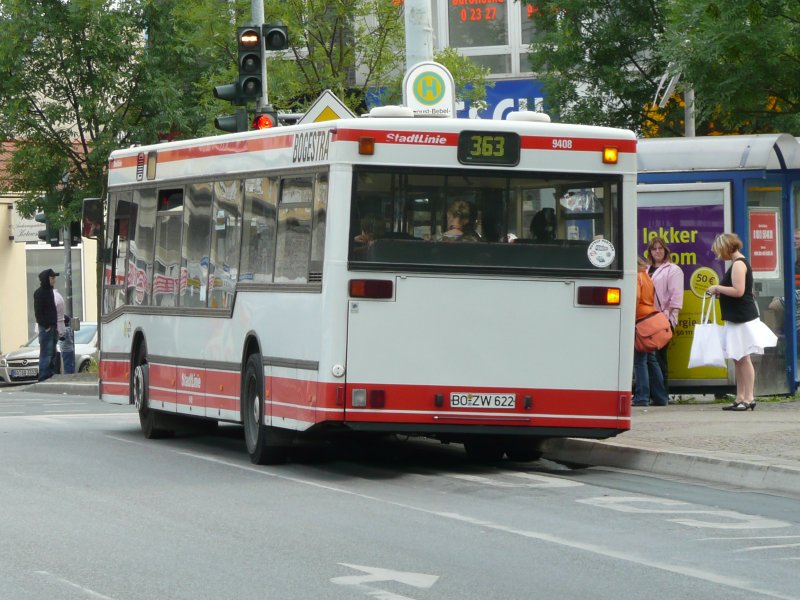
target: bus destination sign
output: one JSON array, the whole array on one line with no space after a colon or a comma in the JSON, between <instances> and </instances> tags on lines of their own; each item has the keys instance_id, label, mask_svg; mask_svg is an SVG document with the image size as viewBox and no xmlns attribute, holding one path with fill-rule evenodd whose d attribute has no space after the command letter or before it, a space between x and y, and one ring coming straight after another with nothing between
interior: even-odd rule
<instances>
[{"instance_id":1,"label":"bus destination sign","mask_svg":"<svg viewBox=\"0 0 800 600\"><path fill-rule=\"evenodd\" d=\"M462 131L459 136L457 156L459 163L467 165L482 165L515 166L520 162L520 139L518 134L510 132Z\"/></svg>"}]
</instances>

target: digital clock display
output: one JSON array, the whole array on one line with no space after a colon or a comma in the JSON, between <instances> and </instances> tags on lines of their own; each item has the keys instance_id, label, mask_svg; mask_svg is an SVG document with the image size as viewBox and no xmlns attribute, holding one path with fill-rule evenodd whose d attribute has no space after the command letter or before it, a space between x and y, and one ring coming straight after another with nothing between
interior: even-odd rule
<instances>
[{"instance_id":1,"label":"digital clock display","mask_svg":"<svg viewBox=\"0 0 800 600\"><path fill-rule=\"evenodd\" d=\"M520 155L520 139L518 134L509 132L464 131L459 135L458 150L458 161L463 164L515 166L519 163Z\"/></svg>"}]
</instances>

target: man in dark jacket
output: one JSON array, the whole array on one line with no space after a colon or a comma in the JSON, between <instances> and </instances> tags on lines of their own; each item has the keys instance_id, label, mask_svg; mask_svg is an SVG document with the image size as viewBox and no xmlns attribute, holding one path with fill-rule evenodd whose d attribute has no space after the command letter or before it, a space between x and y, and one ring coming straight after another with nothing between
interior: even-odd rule
<instances>
[{"instance_id":1,"label":"man in dark jacket","mask_svg":"<svg viewBox=\"0 0 800 600\"><path fill-rule=\"evenodd\" d=\"M40 287L33 293L35 318L38 326L38 336L40 352L38 381L42 381L51 377L54 373L56 354L56 347L58 335L57 324L58 319L55 300L53 292L56 278L59 274L50 268L39 273Z\"/></svg>"}]
</instances>

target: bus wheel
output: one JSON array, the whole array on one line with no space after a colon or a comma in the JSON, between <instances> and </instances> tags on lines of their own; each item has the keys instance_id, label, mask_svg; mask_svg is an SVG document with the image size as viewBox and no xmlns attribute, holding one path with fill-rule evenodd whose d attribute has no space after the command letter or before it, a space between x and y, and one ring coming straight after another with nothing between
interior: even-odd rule
<instances>
[{"instance_id":1,"label":"bus wheel","mask_svg":"<svg viewBox=\"0 0 800 600\"><path fill-rule=\"evenodd\" d=\"M288 457L288 447L284 445L277 445L278 439L270 440L268 434L275 429L264 426L264 392L263 388L264 374L263 365L259 355L251 355L247 360L242 390L242 397L241 401L245 440L248 453L252 463L257 464L277 464L285 462Z\"/></svg>"},{"instance_id":2,"label":"bus wheel","mask_svg":"<svg viewBox=\"0 0 800 600\"><path fill-rule=\"evenodd\" d=\"M508 459L515 462L529 462L537 460L542 457L542 446L543 440L535 438L525 437L514 437L507 440L505 447L505 452Z\"/></svg>"},{"instance_id":3,"label":"bus wheel","mask_svg":"<svg viewBox=\"0 0 800 600\"><path fill-rule=\"evenodd\" d=\"M498 440L491 438L483 438L479 437L474 439L466 440L464 446L468 457L473 461L481 463L490 463L497 462L501 460L505 451L502 445Z\"/></svg>"},{"instance_id":4,"label":"bus wheel","mask_svg":"<svg viewBox=\"0 0 800 600\"><path fill-rule=\"evenodd\" d=\"M174 436L174 431L163 427L163 417L149 408L148 401L149 379L149 366L146 360L146 349L143 344L138 351L134 369L132 387L133 403L138 411L141 428L145 439L156 439Z\"/></svg>"}]
</instances>

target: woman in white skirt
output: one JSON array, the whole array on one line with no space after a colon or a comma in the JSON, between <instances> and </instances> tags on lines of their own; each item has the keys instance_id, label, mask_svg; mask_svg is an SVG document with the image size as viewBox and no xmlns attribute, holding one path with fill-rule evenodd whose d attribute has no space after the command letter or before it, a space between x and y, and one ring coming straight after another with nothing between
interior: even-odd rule
<instances>
[{"instance_id":1,"label":"woman in white skirt","mask_svg":"<svg viewBox=\"0 0 800 600\"><path fill-rule=\"evenodd\" d=\"M755 372L749 355L754 353L763 354L765 347L776 346L778 337L760 320L753 293L753 276L751 266L741 252L743 245L739 237L733 233L724 233L717 236L712 246L712 250L719 259L733 261L719 284L708 287L708 293L719 297L721 315L724 322L721 341L726 357L734 360L737 389L736 399L733 404L723 407L723 410L744 411L756 408L753 394L755 377Z\"/></svg>"}]
</instances>

